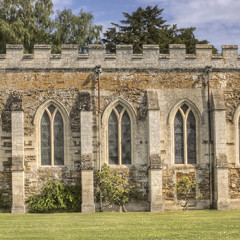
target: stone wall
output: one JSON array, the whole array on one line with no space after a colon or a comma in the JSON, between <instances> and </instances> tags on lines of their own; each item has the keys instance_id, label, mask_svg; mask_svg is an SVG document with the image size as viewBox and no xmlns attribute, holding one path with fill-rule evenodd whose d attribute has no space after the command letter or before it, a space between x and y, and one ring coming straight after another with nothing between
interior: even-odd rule
<instances>
[{"instance_id":1,"label":"stone wall","mask_svg":"<svg viewBox=\"0 0 240 240\"><path fill-rule=\"evenodd\" d=\"M12 204L12 183L11 165L11 159L10 157L7 161L3 161L1 162L2 166L2 170L0 173L0 182L1 186L0 189L0 211L10 211Z\"/></svg>"},{"instance_id":2,"label":"stone wall","mask_svg":"<svg viewBox=\"0 0 240 240\"><path fill-rule=\"evenodd\" d=\"M25 193L26 199L30 196L34 194L39 193L45 184L50 180L55 180L67 185L81 185L81 173L79 164L74 164L75 168L72 170L70 170L66 167L45 167L33 168L35 160L37 159L35 157L31 157L27 156L29 157L25 157Z\"/></svg>"},{"instance_id":3,"label":"stone wall","mask_svg":"<svg viewBox=\"0 0 240 240\"><path fill-rule=\"evenodd\" d=\"M229 168L229 195L230 199L240 199L240 168Z\"/></svg>"},{"instance_id":4,"label":"stone wall","mask_svg":"<svg viewBox=\"0 0 240 240\"><path fill-rule=\"evenodd\" d=\"M213 168L220 167L218 153L213 149L220 149L222 142L228 166L229 199L239 199L238 145L237 132L238 107L240 106L240 65L237 46L223 46L221 55L214 55L210 46L206 45L196 45L196 55L189 55L185 53L185 45L171 45L169 54L159 54L158 46L144 46L142 54L132 54L132 46L118 46L116 54L106 54L103 46L91 45L88 54L79 54L75 45L63 46L61 54L55 55L51 54L50 46L40 45L35 46L34 54L23 54L22 46L7 45L6 55L0 55L0 78L1 84L0 95L1 133L0 164L0 185L2 193L1 201L11 206L11 163L12 159L11 120L12 107L19 103L24 113L24 157L25 179L25 199L33 194L38 193L47 180L55 179L68 184L81 184L81 171L92 169L96 172L99 168L99 154L101 153L101 165L108 162L107 149L107 139L108 117L114 104L120 103L128 108L132 122L133 156L130 171L130 180L146 195L150 195L152 190L149 186L149 168L154 169L151 162L153 154L159 161L157 168L159 172L155 176L162 176L162 196L159 192L159 206L163 203L163 209L176 209L180 207L176 189L176 185L180 177L186 175L194 175L197 183L196 194L200 196L199 200L193 200L194 208L209 208L212 200L210 191L214 182L219 181L211 176L210 163ZM66 132L66 161L64 167L40 167L39 132L40 112L44 110L45 104L52 102L59 106L64 113ZM197 164L178 166L174 164L173 139L173 129L175 114L183 102L187 104L194 113L197 123ZM213 67L210 76L210 87L212 103L212 109L216 117L220 110L227 130L217 129L220 125L212 124L215 136L223 130L227 136L219 143L217 138L209 142L207 75L206 68L209 64ZM81 133L86 134L81 127L81 111L92 112L86 119L91 119L91 125L85 125L92 129L92 148L85 148L89 143L81 138ZM94 68L100 64L103 68L100 76L101 86L101 108L99 114L98 109L97 76ZM145 203L138 209L145 210L151 208L150 200L145 199ZM101 127L98 121L98 115L101 114ZM214 155L209 154L209 144ZM123 171L127 169L119 167L117 171ZM132 209L137 210L132 204Z\"/></svg>"}]
</instances>

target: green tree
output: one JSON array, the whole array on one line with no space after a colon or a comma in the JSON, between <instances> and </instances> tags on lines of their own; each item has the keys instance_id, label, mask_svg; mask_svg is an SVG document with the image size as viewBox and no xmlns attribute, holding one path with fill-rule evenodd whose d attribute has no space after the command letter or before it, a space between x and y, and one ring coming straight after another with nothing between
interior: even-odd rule
<instances>
[{"instance_id":1,"label":"green tree","mask_svg":"<svg viewBox=\"0 0 240 240\"><path fill-rule=\"evenodd\" d=\"M84 52L89 44L100 42L100 34L102 30L102 26L92 24L94 18L91 12L87 13L81 10L78 15L74 15L70 9L64 9L63 11L57 10L57 16L53 22L52 17L54 12L52 0L0 0L0 53L4 53L6 44L23 44L26 52L31 53L35 44L51 44L53 47L53 52L60 52L61 46L63 44L78 44L80 51Z\"/></svg>"},{"instance_id":2,"label":"green tree","mask_svg":"<svg viewBox=\"0 0 240 240\"><path fill-rule=\"evenodd\" d=\"M130 185L128 182L129 173L128 170L125 174L125 176L121 176L117 171L112 172L111 174L110 167L106 164L104 164L104 166L101 172L98 172L97 177L97 183L99 191L100 192L103 199L106 203L119 205L123 210L125 212L127 211L125 207L125 202L126 204L129 200L131 196L140 196L139 198L141 197L140 193L139 193L134 185Z\"/></svg>"},{"instance_id":3,"label":"green tree","mask_svg":"<svg viewBox=\"0 0 240 240\"><path fill-rule=\"evenodd\" d=\"M168 52L169 44L186 44L187 53L195 53L195 44L206 44L209 42L206 40L200 41L195 38L194 31L197 29L193 27L178 29L177 25L175 24L171 26L166 24L166 20L164 20L161 16L163 9L159 9L157 5L153 7L148 6L144 9L140 7L134 12L131 14L127 13L123 13L125 19L120 21L121 24L112 23L113 27L107 29L102 40L105 45L106 43L107 51L114 52L117 44L133 44L133 51L136 53L141 53L143 44L155 44L160 46L160 50L163 54Z\"/></svg>"},{"instance_id":4,"label":"green tree","mask_svg":"<svg viewBox=\"0 0 240 240\"><path fill-rule=\"evenodd\" d=\"M57 13L54 24L55 24L55 31L53 35L53 39L52 43L54 52L60 52L61 44L78 44L80 52L85 52L89 44L94 43L99 43L101 39L100 34L102 30L102 26L93 24L93 20L94 18L91 12L86 13L81 10L78 15L74 15L71 9L65 9L62 11L58 10Z\"/></svg>"},{"instance_id":5,"label":"green tree","mask_svg":"<svg viewBox=\"0 0 240 240\"><path fill-rule=\"evenodd\" d=\"M23 44L26 51L28 52L32 52L34 44L43 43L49 43L49 35L52 29L52 24L51 17L53 13L53 5L51 0L2 0L0 3L0 51L3 52L6 44Z\"/></svg>"},{"instance_id":6,"label":"green tree","mask_svg":"<svg viewBox=\"0 0 240 240\"><path fill-rule=\"evenodd\" d=\"M162 19L161 14L164 9L160 9L156 6L152 8L151 6L147 6L146 9L139 7L136 11L131 14L127 13L123 13L125 20L120 20L121 25L115 23L111 23L114 27L107 30L104 34L105 38L103 40L107 47L107 50L111 52L115 50L115 44L132 44L135 53L141 52L143 44L158 44L162 36L163 31L166 27L165 22L167 21Z\"/></svg>"},{"instance_id":7,"label":"green tree","mask_svg":"<svg viewBox=\"0 0 240 240\"><path fill-rule=\"evenodd\" d=\"M177 185L177 189L178 195L183 197L185 201L185 203L183 209L184 210L188 210L189 199L194 195L195 195L195 199L197 199L201 196L196 196L196 184L197 186L195 179L191 177L185 176L181 178Z\"/></svg>"}]
</instances>

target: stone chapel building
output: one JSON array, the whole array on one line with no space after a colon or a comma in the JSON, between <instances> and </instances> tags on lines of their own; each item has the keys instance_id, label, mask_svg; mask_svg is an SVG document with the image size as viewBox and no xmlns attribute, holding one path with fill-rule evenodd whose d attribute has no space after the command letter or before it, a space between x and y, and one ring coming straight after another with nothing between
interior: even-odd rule
<instances>
[{"instance_id":1,"label":"stone chapel building","mask_svg":"<svg viewBox=\"0 0 240 240\"><path fill-rule=\"evenodd\" d=\"M217 209L240 209L240 59L237 45L222 45L222 54L212 54L212 47L208 45L196 45L196 54L186 54L185 45L170 45L169 54L160 54L158 45L144 45L142 54L133 54L131 45L117 45L116 54L107 54L103 45L89 45L89 54L79 54L76 45L63 45L61 54L51 54L50 45L35 45L33 54L23 54L23 45L7 45L6 54L0 55L0 208L8 208L13 213L23 213L27 211L26 198L39 192L47 181L53 179L69 184L82 186L82 212L94 212L100 210L95 195L95 181L96 173L106 162L111 168L123 173L129 169L131 180L147 198L140 201L131 201L127 206L128 211L161 211L171 209L179 209L182 201L177 194L176 185L182 176L193 176L197 181L196 194L201 198L191 200L191 207L197 209L205 209L213 207Z\"/></svg>"}]
</instances>

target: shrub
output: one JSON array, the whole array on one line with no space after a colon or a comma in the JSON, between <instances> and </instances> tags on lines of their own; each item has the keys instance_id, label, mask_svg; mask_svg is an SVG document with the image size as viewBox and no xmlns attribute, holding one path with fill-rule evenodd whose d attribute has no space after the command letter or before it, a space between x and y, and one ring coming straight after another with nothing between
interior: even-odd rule
<instances>
[{"instance_id":1,"label":"shrub","mask_svg":"<svg viewBox=\"0 0 240 240\"><path fill-rule=\"evenodd\" d=\"M187 176L183 176L177 185L177 189L178 193L182 194L185 200L185 204L184 205L183 210L187 210L188 208L188 201L194 193L194 195L195 195L196 187L197 184L196 183L195 179ZM199 197L197 196L195 196L196 199Z\"/></svg>"},{"instance_id":2,"label":"shrub","mask_svg":"<svg viewBox=\"0 0 240 240\"><path fill-rule=\"evenodd\" d=\"M36 213L48 213L56 211L76 211L80 210L81 202L81 190L79 186L72 186L64 185L57 181L52 180L47 182L45 186L43 188L40 194L36 194L32 196L27 200L29 208L29 212Z\"/></svg>"},{"instance_id":3,"label":"shrub","mask_svg":"<svg viewBox=\"0 0 240 240\"><path fill-rule=\"evenodd\" d=\"M111 174L110 167L106 164L104 164L104 166L101 172L98 172L97 177L97 183L99 192L101 192L102 198L103 201L109 204L115 204L121 206L124 212L126 212L127 211L124 205L126 203L130 200L131 197L136 196L140 196L141 194L136 188L136 186L128 184L129 171L126 172L125 176L121 176L117 171L112 172Z\"/></svg>"}]
</instances>

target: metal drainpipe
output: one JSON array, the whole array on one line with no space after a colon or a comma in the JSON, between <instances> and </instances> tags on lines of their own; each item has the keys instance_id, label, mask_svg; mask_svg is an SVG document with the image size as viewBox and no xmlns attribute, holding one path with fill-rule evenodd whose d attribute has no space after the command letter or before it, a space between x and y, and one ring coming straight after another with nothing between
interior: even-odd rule
<instances>
[{"instance_id":1,"label":"metal drainpipe","mask_svg":"<svg viewBox=\"0 0 240 240\"><path fill-rule=\"evenodd\" d=\"M101 65L97 65L96 67L96 71L98 83L98 130L99 128L98 137L99 135L98 144L98 151L99 151L98 155L99 171L100 173L101 171L101 104L100 87L100 73L102 72ZM100 209L101 213L103 211L102 206L102 194L100 190Z\"/></svg>"},{"instance_id":2,"label":"metal drainpipe","mask_svg":"<svg viewBox=\"0 0 240 240\"><path fill-rule=\"evenodd\" d=\"M213 206L213 177L212 170L213 172L212 163L212 135L211 118L211 100L210 83L210 74L212 70L212 67L210 66L206 66L206 70L208 77L208 119L209 137L209 141L208 145L209 151L209 179L210 203L210 208L214 207Z\"/></svg>"}]
</instances>

